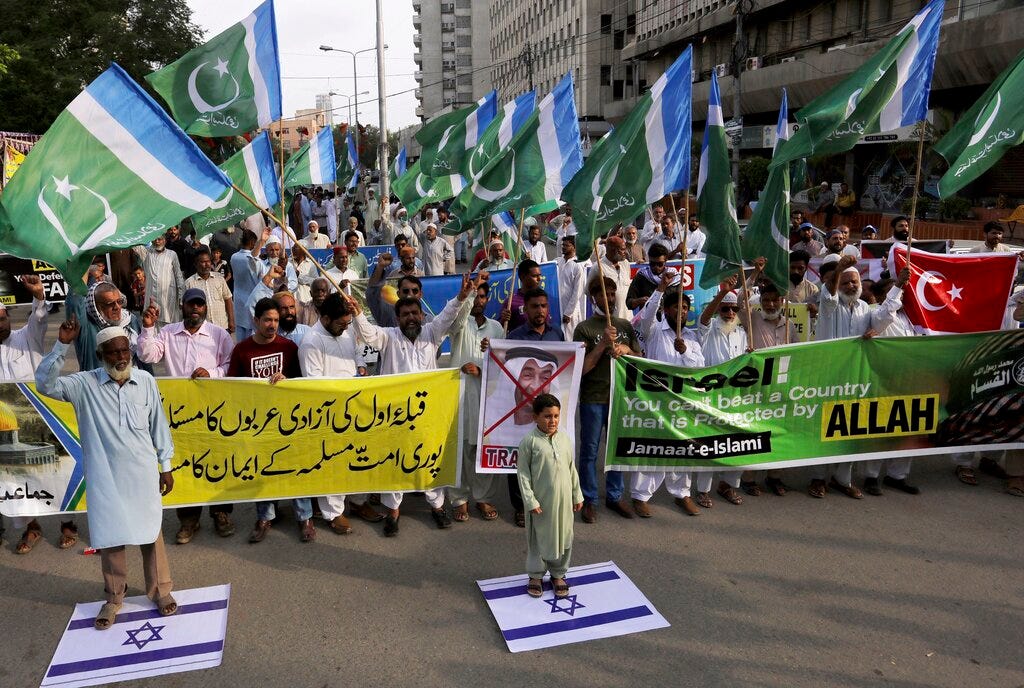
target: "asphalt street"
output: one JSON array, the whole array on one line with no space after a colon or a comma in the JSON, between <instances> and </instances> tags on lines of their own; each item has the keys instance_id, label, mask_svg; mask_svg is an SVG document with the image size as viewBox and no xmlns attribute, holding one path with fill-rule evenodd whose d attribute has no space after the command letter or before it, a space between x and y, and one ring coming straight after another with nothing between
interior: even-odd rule
<instances>
[{"instance_id":1,"label":"asphalt street","mask_svg":"<svg viewBox=\"0 0 1024 688\"><path fill-rule=\"evenodd\" d=\"M945 456L920 460L912 475L924 492L916 497L892 492L858 501L833 493L820 502L801 493L750 498L738 508L721 501L697 518L684 516L663 491L653 499L653 519L627 521L601 507L597 525L577 523L574 564L615 561L671 623L671 628L518 654L509 653L474 581L522 572L525 554L525 533L512 525L507 499L499 502L500 520L487 523L476 517L447 531L436 530L421 497L409 497L397 539L384 539L380 526L355 521L353 534L341 537L321 526L315 544L301 544L288 507L265 542L250 546L245 537L255 518L253 505L241 505L234 514L240 531L230 539L217 538L208 519L192 544L168 547L176 588L231 583L232 593L224 662L220 668L137 681L150 686L403 686L458 685L515 686L690 685L719 686L1024 686L1020 639L1024 623L1024 587L1021 583L1024 501L1001 493L1001 483L985 475L973 489L957 482ZM10 529L0 553L0 607L3 619L0 649L0 686L38 686L75 603L102 599L99 557L56 549L57 517L43 519L47 537L27 556L14 555ZM142 594L141 562L136 549L130 558L130 594ZM177 525L173 512L166 512L163 534L172 541ZM805 487L805 471L790 471L789 485Z\"/></svg>"}]
</instances>

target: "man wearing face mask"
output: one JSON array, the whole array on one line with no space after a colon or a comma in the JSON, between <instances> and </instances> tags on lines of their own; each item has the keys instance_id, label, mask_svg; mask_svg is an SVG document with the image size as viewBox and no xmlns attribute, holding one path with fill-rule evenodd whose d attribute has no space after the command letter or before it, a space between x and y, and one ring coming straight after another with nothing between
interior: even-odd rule
<instances>
[{"instance_id":1,"label":"man wearing face mask","mask_svg":"<svg viewBox=\"0 0 1024 688\"><path fill-rule=\"evenodd\" d=\"M176 254L166 249L166 238L162 235L153 239L151 247L134 247L138 259L141 263L146 276L146 289L145 304L155 303L162 314L158 324L162 326L173 321L179 303L184 292L184 277Z\"/></svg>"}]
</instances>

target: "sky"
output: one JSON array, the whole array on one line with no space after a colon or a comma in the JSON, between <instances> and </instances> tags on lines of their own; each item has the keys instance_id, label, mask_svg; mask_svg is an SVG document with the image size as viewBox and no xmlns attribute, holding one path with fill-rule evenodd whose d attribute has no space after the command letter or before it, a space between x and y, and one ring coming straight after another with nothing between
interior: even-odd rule
<instances>
[{"instance_id":1,"label":"sky","mask_svg":"<svg viewBox=\"0 0 1024 688\"><path fill-rule=\"evenodd\" d=\"M353 51L374 48L376 44L376 4L374 0L328 0L316 3L297 0L275 0L285 118L293 116L296 110L315 107L315 95L332 91L348 96L353 95L352 58L344 53L319 51L321 44ZM393 131L419 121L415 114L417 104L412 91L417 86L414 77L413 12L411 0L382 0L384 18L386 91L393 95L387 99L387 127ZM206 41L248 15L259 5L261 0L186 0L193 13L192 22L204 30ZM359 92L369 91L369 95L359 96L359 123L378 125L376 52L371 50L356 57L356 64ZM334 96L334 123L345 122L348 117L348 98Z\"/></svg>"}]
</instances>

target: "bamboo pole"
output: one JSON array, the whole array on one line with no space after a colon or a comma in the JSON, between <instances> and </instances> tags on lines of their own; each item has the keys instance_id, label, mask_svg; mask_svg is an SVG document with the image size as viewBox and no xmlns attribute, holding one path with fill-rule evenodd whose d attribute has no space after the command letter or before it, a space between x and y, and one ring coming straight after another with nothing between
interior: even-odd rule
<instances>
[{"instance_id":1,"label":"bamboo pole","mask_svg":"<svg viewBox=\"0 0 1024 688\"><path fill-rule=\"evenodd\" d=\"M598 257L597 264L601 289L603 305L606 317L607 326L612 328L612 317L610 311L606 288L604 281L603 267L598 255L598 241L595 237L593 251L594 255Z\"/></svg>"},{"instance_id":2,"label":"bamboo pole","mask_svg":"<svg viewBox=\"0 0 1024 688\"><path fill-rule=\"evenodd\" d=\"M911 204L911 213L909 223L907 246L907 267L910 268L911 258L911 251L913 240L913 234L915 227L917 206L919 197L920 179L921 174L926 124L926 120L921 120L918 125L919 127L919 134L917 151L915 181Z\"/></svg>"},{"instance_id":3,"label":"bamboo pole","mask_svg":"<svg viewBox=\"0 0 1024 688\"><path fill-rule=\"evenodd\" d=\"M518 266L522 259L524 248L522 241L522 233L525 217L525 207L521 209L518 227L519 243L519 248L518 259L513 267L512 282L509 300L509 310L511 318L511 300L516 292L516 284L518 273ZM503 325L505 333L507 334L510 320L510 317Z\"/></svg>"},{"instance_id":4,"label":"bamboo pole","mask_svg":"<svg viewBox=\"0 0 1024 688\"><path fill-rule=\"evenodd\" d=\"M279 189L281 210L280 212L282 219L287 217L285 205L284 182L284 171L285 163L283 153L283 140L282 121L278 120L278 148L280 164Z\"/></svg>"},{"instance_id":5,"label":"bamboo pole","mask_svg":"<svg viewBox=\"0 0 1024 688\"><path fill-rule=\"evenodd\" d=\"M748 346L751 351L756 349L753 336L752 315L750 300L750 295L748 289L744 270L741 265L738 274L742 284L744 296L745 307L747 318L746 322L750 327L748 333Z\"/></svg>"},{"instance_id":6,"label":"bamboo pole","mask_svg":"<svg viewBox=\"0 0 1024 688\"><path fill-rule=\"evenodd\" d=\"M687 217L685 225L682 225L683 231L681 259L680 272L679 270L680 280L679 289L677 297L677 319L675 325L675 329L676 339L681 338L682 328L682 322L678 315L682 308L683 298L683 278L685 271L685 267L687 252L688 226L689 191L687 188L686 195L684 213ZM673 194L669 194L670 202L675 224L680 227L680 222Z\"/></svg>"}]
</instances>

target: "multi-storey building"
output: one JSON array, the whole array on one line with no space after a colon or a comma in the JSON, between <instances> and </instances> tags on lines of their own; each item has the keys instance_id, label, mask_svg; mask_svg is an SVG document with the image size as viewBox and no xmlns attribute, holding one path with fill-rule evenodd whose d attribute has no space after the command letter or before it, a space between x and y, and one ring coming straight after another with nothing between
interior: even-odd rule
<instances>
[{"instance_id":1,"label":"multi-storey building","mask_svg":"<svg viewBox=\"0 0 1024 688\"><path fill-rule=\"evenodd\" d=\"M315 108L324 114L325 126L332 126L334 122L333 113L333 100L331 94L317 94L315 98Z\"/></svg>"},{"instance_id":2,"label":"multi-storey building","mask_svg":"<svg viewBox=\"0 0 1024 688\"><path fill-rule=\"evenodd\" d=\"M491 89L490 76L486 68L490 64L488 7L486 2L466 0L413 0L414 20L414 36L417 88L415 94L418 101L417 115L424 120L446 111L473 103Z\"/></svg>"}]
</instances>

